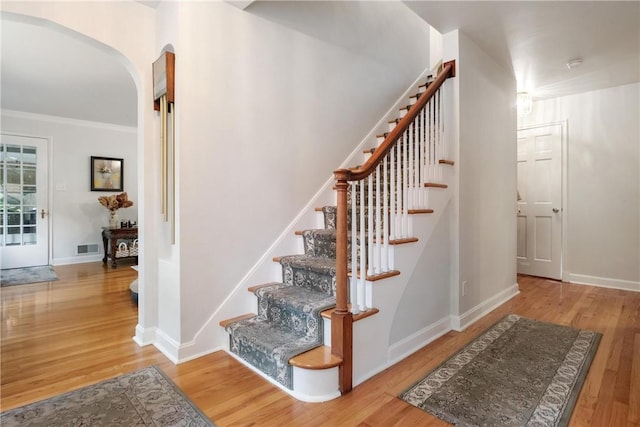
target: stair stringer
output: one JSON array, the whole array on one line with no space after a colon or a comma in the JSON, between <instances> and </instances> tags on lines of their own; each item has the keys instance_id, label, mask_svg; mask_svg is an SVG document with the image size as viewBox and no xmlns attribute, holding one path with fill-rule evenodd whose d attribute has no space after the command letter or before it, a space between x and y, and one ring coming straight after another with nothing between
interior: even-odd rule
<instances>
[{"instance_id":1,"label":"stair stringer","mask_svg":"<svg viewBox=\"0 0 640 427\"><path fill-rule=\"evenodd\" d=\"M396 269L400 271L400 275L374 282L368 282L367 286L371 287L372 306L380 310L377 314L354 323L353 336L353 386L357 385L401 360L420 348L452 329L449 315L426 328L419 338L418 343L412 341L409 351L399 354L395 350L399 341L390 342L391 329L400 301L414 270L440 221L450 210L446 208L451 199L451 189L429 189L429 207L435 210L433 214L412 216L413 226L413 235L418 238L418 242L394 246L393 253ZM400 341L413 339L409 336L403 337ZM445 176L454 172L448 171Z\"/></svg>"},{"instance_id":2,"label":"stair stringer","mask_svg":"<svg viewBox=\"0 0 640 427\"><path fill-rule=\"evenodd\" d=\"M192 340L178 345L176 363L181 363L220 350L229 351L228 335L223 328L219 326L219 321L257 310L257 302L255 296L246 291L248 287L280 279L281 267L272 261L273 258L287 254L303 253L304 249L301 237L295 235L295 230L325 228L319 221L315 207L336 205L335 180L332 175L289 224L246 274L229 293L226 298L213 309L211 315L198 331ZM376 135L388 131L388 121L397 118L399 109L408 104L411 96L416 92L416 88L427 80L432 70L426 68L387 111L338 168L343 168L362 162L363 149L378 145Z\"/></svg>"}]
</instances>

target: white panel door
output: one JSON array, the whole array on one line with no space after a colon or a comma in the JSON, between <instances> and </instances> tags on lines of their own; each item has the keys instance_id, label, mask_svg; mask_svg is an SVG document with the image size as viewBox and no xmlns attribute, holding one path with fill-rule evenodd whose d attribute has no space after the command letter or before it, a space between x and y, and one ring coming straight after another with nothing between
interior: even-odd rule
<instances>
[{"instance_id":1,"label":"white panel door","mask_svg":"<svg viewBox=\"0 0 640 427\"><path fill-rule=\"evenodd\" d=\"M14 135L2 133L0 139L0 269L45 265L48 263L49 240L49 221L47 200L48 190L47 173L48 151L47 139Z\"/></svg>"},{"instance_id":2,"label":"white panel door","mask_svg":"<svg viewBox=\"0 0 640 427\"><path fill-rule=\"evenodd\" d=\"M517 186L518 190L517 251L517 273L557 279L562 277L562 178L561 170L562 166L561 155L562 132L561 125L556 125L527 129L518 131L517 148Z\"/></svg>"}]
</instances>

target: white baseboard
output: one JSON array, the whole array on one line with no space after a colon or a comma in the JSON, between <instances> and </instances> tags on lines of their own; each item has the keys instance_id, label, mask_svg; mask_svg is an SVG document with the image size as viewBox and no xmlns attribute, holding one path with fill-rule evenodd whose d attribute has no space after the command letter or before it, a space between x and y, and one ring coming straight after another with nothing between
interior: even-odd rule
<instances>
[{"instance_id":1,"label":"white baseboard","mask_svg":"<svg viewBox=\"0 0 640 427\"><path fill-rule=\"evenodd\" d=\"M497 294L472 308L460 316L451 316L452 328L457 331L462 331L481 318L499 306L520 293L517 282L515 284Z\"/></svg>"},{"instance_id":2,"label":"white baseboard","mask_svg":"<svg viewBox=\"0 0 640 427\"><path fill-rule=\"evenodd\" d=\"M451 330L451 320L450 316L446 316L417 332L390 346L387 352L388 357L386 362L376 367L376 368L361 375L353 378L353 385L354 387L392 366L434 341Z\"/></svg>"},{"instance_id":3,"label":"white baseboard","mask_svg":"<svg viewBox=\"0 0 640 427\"><path fill-rule=\"evenodd\" d=\"M159 329L156 328L155 339L153 345L175 364L179 364L179 350L180 346L179 343L174 340Z\"/></svg>"},{"instance_id":4,"label":"white baseboard","mask_svg":"<svg viewBox=\"0 0 640 427\"><path fill-rule=\"evenodd\" d=\"M55 266L76 264L85 263L91 262L102 261L104 256L101 254L96 255L85 255L72 257L58 258L53 258L51 261L51 265Z\"/></svg>"},{"instance_id":5,"label":"white baseboard","mask_svg":"<svg viewBox=\"0 0 640 427\"><path fill-rule=\"evenodd\" d=\"M567 273L567 277L569 282L577 284L583 284L615 289L631 291L640 292L640 282L635 281L598 277L571 273Z\"/></svg>"},{"instance_id":6,"label":"white baseboard","mask_svg":"<svg viewBox=\"0 0 640 427\"><path fill-rule=\"evenodd\" d=\"M452 329L450 316L447 316L434 323L390 346L388 352L388 358L391 365L395 364L448 332Z\"/></svg>"},{"instance_id":7,"label":"white baseboard","mask_svg":"<svg viewBox=\"0 0 640 427\"><path fill-rule=\"evenodd\" d=\"M156 327L150 328L145 328L137 324L135 330L135 335L132 339L140 346L145 346L154 344L156 333Z\"/></svg>"}]
</instances>

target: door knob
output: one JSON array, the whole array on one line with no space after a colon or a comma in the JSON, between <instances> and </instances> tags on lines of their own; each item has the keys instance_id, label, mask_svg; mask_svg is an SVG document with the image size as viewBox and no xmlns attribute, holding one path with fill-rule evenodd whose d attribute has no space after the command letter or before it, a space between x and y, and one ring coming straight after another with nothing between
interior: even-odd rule
<instances>
[{"instance_id":1,"label":"door knob","mask_svg":"<svg viewBox=\"0 0 640 427\"><path fill-rule=\"evenodd\" d=\"M41 218L44 219L44 218L47 213L43 208L40 213L41 214Z\"/></svg>"},{"instance_id":2,"label":"door knob","mask_svg":"<svg viewBox=\"0 0 640 427\"><path fill-rule=\"evenodd\" d=\"M554 208L551 210L555 213L558 213L559 211L559 209L558 208Z\"/></svg>"}]
</instances>

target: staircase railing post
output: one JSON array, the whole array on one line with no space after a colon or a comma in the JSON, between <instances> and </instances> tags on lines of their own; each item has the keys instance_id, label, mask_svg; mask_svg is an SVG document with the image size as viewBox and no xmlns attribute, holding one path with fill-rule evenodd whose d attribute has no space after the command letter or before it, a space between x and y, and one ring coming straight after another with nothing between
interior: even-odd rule
<instances>
[{"instance_id":1,"label":"staircase railing post","mask_svg":"<svg viewBox=\"0 0 640 427\"><path fill-rule=\"evenodd\" d=\"M343 395L352 389L353 351L353 334L352 330L353 322L353 317L348 307L348 251L347 220L348 214L347 199L350 171L345 169L334 171L336 180L337 200L336 235L336 307L331 318L331 325L332 353L344 360L339 369L339 379L340 391Z\"/></svg>"}]
</instances>

